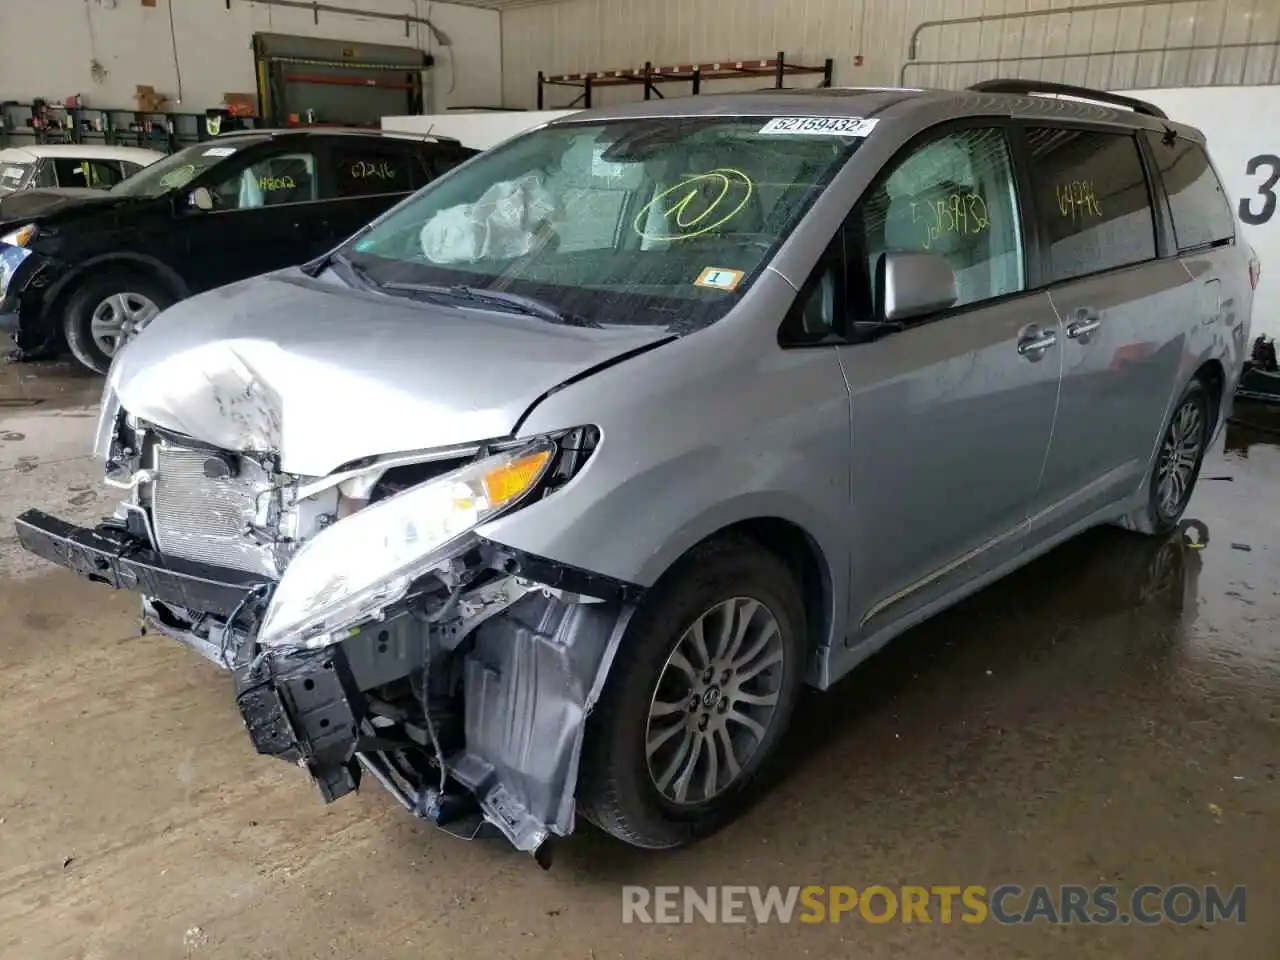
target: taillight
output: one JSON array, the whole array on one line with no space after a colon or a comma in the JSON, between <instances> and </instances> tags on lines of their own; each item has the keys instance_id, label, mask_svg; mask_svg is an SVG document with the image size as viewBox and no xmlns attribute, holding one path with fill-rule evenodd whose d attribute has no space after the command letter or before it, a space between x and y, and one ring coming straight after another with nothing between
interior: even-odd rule
<instances>
[{"instance_id":1,"label":"taillight","mask_svg":"<svg viewBox=\"0 0 1280 960\"><path fill-rule=\"evenodd\" d=\"M1260 282L1261 270L1261 264L1259 259L1255 257L1250 259L1249 266L1250 280L1252 288L1256 291Z\"/></svg>"}]
</instances>

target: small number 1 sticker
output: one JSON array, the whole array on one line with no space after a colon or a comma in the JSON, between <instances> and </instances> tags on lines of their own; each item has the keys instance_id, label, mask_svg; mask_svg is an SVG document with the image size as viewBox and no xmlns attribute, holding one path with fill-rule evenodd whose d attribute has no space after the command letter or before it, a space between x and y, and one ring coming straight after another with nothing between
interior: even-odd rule
<instances>
[{"instance_id":1,"label":"small number 1 sticker","mask_svg":"<svg viewBox=\"0 0 1280 960\"><path fill-rule=\"evenodd\" d=\"M734 291L744 277L743 271L710 267L703 270L694 285L727 291Z\"/></svg>"}]
</instances>

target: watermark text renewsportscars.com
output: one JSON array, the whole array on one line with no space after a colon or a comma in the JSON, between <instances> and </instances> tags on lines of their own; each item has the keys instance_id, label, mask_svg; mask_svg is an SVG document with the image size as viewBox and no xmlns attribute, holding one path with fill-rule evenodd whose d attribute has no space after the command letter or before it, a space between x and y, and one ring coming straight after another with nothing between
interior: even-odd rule
<instances>
[{"instance_id":1,"label":"watermark text renewsportscars.com","mask_svg":"<svg viewBox=\"0 0 1280 960\"><path fill-rule=\"evenodd\" d=\"M922 924L1140 924L1209 924L1221 922L1244 923L1246 919L1246 887L1142 884L1124 892L1112 885L1001 885L991 887L975 885L831 886L623 886L622 891L622 919L624 923L675 924L706 923L793 923L816 924L848 922Z\"/></svg>"}]
</instances>

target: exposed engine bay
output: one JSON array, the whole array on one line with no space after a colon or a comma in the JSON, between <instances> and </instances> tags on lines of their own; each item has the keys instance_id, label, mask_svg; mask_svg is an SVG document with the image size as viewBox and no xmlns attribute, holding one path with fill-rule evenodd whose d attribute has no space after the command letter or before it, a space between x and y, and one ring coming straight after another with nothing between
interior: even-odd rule
<instances>
[{"instance_id":1,"label":"exposed engine bay","mask_svg":"<svg viewBox=\"0 0 1280 960\"><path fill-rule=\"evenodd\" d=\"M274 454L224 451L141 420L108 403L98 439L109 482L126 494L113 519L90 534L33 511L18 519L19 535L27 548L79 569L91 578L141 592L143 627L182 641L234 674L237 702L257 750L307 769L327 803L353 792L369 774L416 816L467 838L498 832L546 866L548 836L569 834L574 826L574 789L586 715L599 693L610 660L642 589L488 542L468 523L421 562L380 579L373 592L351 588L353 574L333 573L332 555L316 560L317 584L302 601L283 576L294 564L305 565L318 537L341 524L361 536L352 519L430 490L434 480L451 485L452 509L477 510L458 479L477 464L493 464L479 486L490 505L505 509L548 495L569 481L592 454L600 434L591 426L548 437L366 458L319 478L284 474ZM274 628L290 604L320 606L345 589L351 594L341 612ZM344 555L366 551L365 566L396 547L367 537L343 548ZM424 534L413 517L408 540Z\"/></svg>"}]
</instances>

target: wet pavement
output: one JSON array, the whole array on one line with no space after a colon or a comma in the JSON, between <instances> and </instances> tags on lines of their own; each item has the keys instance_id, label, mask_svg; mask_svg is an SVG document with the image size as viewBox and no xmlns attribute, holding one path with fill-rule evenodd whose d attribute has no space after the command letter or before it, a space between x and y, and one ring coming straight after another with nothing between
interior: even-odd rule
<instances>
[{"instance_id":1,"label":"wet pavement","mask_svg":"<svg viewBox=\"0 0 1280 960\"><path fill-rule=\"evenodd\" d=\"M111 502L87 456L100 381L63 366L0 366L0 857L0 956L20 958L244 957L671 958L812 957L923 958L1280 958L1280 561L1280 415L1252 405L1236 411L1263 429L1232 427L1206 464L1188 514L1208 536L1201 549L1104 530L1091 532L907 635L828 694L809 696L797 721L788 776L743 821L693 849L659 855L630 850L586 829L560 846L549 874L499 843L468 844L415 824L376 788L325 808L299 772L252 754L222 673L162 637L137 637L132 599L26 559L12 538L12 515L33 504L88 523ZM837 924L623 925L621 885L999 885L1246 885L1246 923L1030 926L869 923L854 914Z\"/></svg>"}]
</instances>

